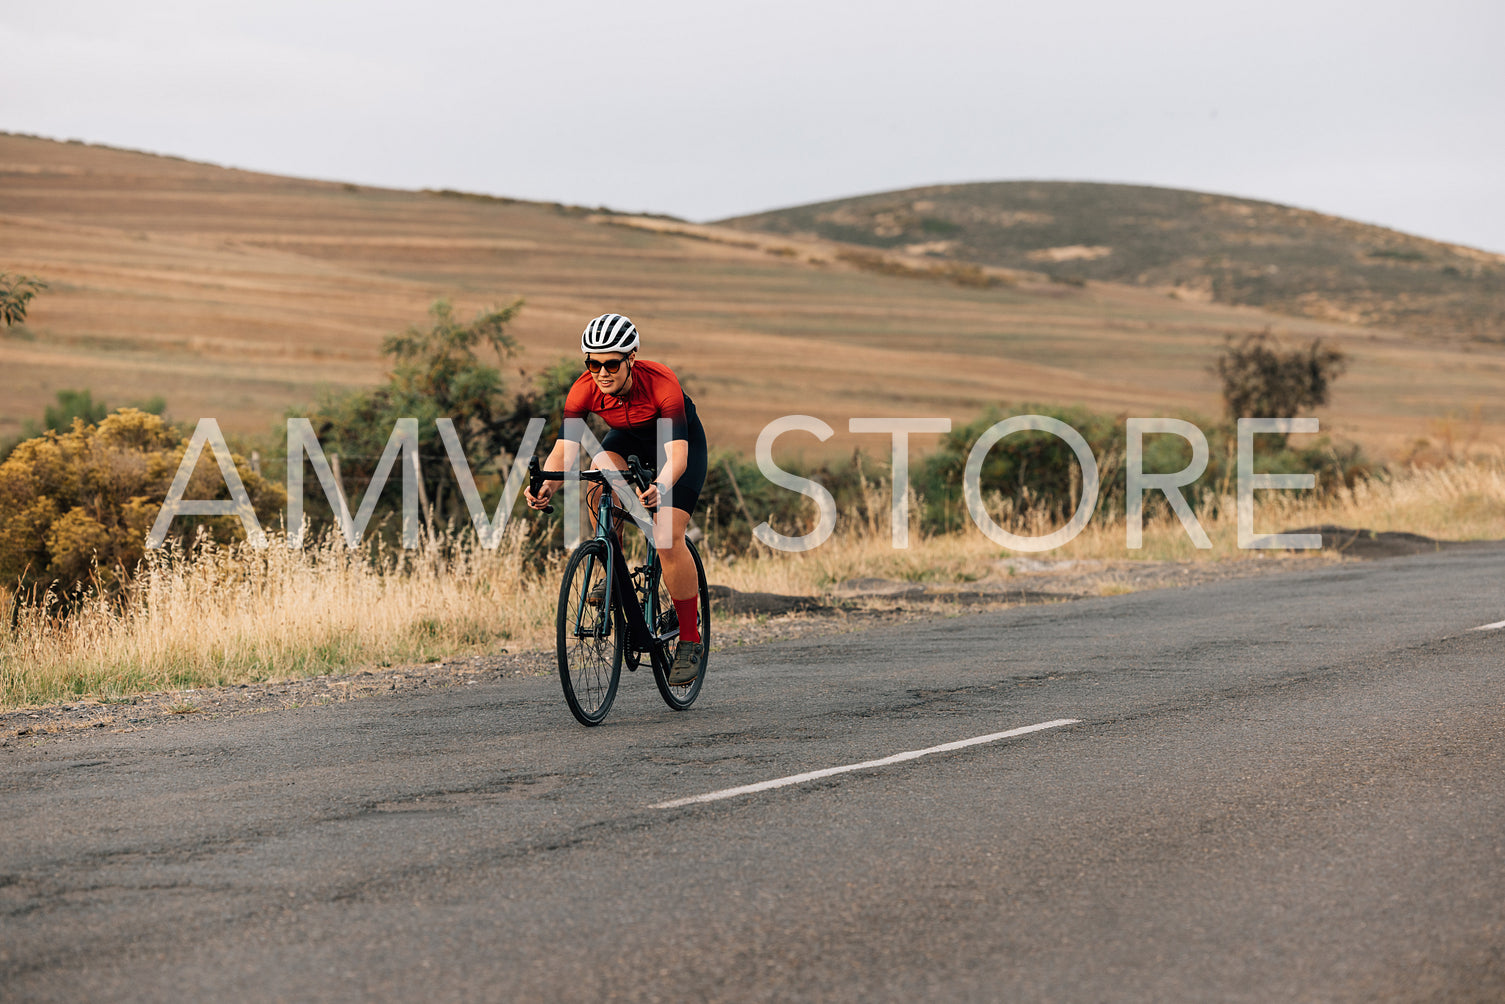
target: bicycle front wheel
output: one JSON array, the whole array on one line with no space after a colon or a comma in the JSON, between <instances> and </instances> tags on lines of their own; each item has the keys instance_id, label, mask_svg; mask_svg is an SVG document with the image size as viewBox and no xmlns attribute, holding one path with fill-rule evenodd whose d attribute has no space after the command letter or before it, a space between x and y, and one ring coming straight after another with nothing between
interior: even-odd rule
<instances>
[{"instance_id":1,"label":"bicycle front wheel","mask_svg":"<svg viewBox=\"0 0 1505 1004\"><path fill-rule=\"evenodd\" d=\"M619 681L624 641L620 620L612 616L610 607L620 599L612 596L612 603L592 594L608 583L611 573L609 548L604 540L594 539L582 543L574 552L566 567L560 593L557 618L557 653L561 683L568 706L578 721L587 726L597 725L605 718L613 702Z\"/></svg>"},{"instance_id":2,"label":"bicycle front wheel","mask_svg":"<svg viewBox=\"0 0 1505 1004\"><path fill-rule=\"evenodd\" d=\"M690 707L701 692L710 653L710 606L708 586L702 561L692 541L685 540L696 569L698 586L697 601L700 634L704 645L696 676L686 684L671 685L665 672L655 663L654 677L662 698L671 709L681 711ZM656 613L658 621L657 632L661 634L677 630L678 624L672 599L660 578L657 587ZM669 653L672 657L674 646L670 644Z\"/></svg>"}]
</instances>

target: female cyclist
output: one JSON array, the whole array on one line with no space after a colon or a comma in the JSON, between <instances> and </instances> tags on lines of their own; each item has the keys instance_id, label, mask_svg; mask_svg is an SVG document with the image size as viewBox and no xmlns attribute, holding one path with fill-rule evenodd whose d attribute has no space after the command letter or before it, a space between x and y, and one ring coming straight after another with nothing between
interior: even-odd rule
<instances>
[{"instance_id":1,"label":"female cyclist","mask_svg":"<svg viewBox=\"0 0 1505 1004\"><path fill-rule=\"evenodd\" d=\"M636 455L645 462L653 459L654 482L637 494L644 506L653 512L662 494L671 504L653 514L659 540L666 532L673 544L659 551L665 585L675 605L680 633L669 681L674 686L693 680L704 649L698 624L698 576L684 538L707 473L707 442L693 403L667 365L637 358L639 332L624 315L608 313L590 320L581 337L586 369L569 390L563 410L567 433L554 446L544 466L548 470L567 470L580 455L579 433L571 436L569 418L582 419L588 413L598 414L610 428L593 462L594 469L626 470L628 456ZM563 482L545 482L536 495L525 488L527 503L538 510L546 506ZM669 440L660 451L657 436L658 419L668 418L672 426Z\"/></svg>"}]
</instances>

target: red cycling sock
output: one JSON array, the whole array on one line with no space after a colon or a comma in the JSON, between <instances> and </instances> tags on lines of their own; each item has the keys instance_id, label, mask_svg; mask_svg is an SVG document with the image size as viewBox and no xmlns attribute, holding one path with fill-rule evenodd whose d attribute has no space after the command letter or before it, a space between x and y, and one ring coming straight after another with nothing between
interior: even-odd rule
<instances>
[{"instance_id":1,"label":"red cycling sock","mask_svg":"<svg viewBox=\"0 0 1505 1004\"><path fill-rule=\"evenodd\" d=\"M692 597L684 600L673 600L679 624L679 639L688 642L699 642L701 638L698 625L698 597Z\"/></svg>"}]
</instances>

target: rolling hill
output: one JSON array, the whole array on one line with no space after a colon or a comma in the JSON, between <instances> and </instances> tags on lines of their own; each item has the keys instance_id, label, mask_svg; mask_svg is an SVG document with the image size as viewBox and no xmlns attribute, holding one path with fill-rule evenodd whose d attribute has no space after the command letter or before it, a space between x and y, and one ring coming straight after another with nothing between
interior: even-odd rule
<instances>
[{"instance_id":1,"label":"rolling hill","mask_svg":"<svg viewBox=\"0 0 1505 1004\"><path fill-rule=\"evenodd\" d=\"M1165 292L1109 282L1060 283L1031 270L996 283L957 281L927 257L875 251L832 242L465 194L394 190L268 175L105 147L0 133L0 271L36 275L51 284L33 303L26 327L0 330L0 437L15 433L63 388L86 388L114 406L161 394L179 421L214 415L231 435L265 433L292 407L324 391L375 383L387 365L379 349L384 335L421 320L435 298L449 297L463 314L522 295L527 303L511 329L522 349L504 371L512 381L575 351L582 322L608 308L630 314L645 332L645 356L667 362L683 375L715 445L750 453L761 427L781 414L814 414L837 430L827 442L792 434L778 448L814 456L887 449L879 438L848 433L850 416L933 415L964 423L991 406L1041 401L1144 415L1216 414L1220 399L1208 366L1227 336L1271 327L1290 338L1328 337L1349 351L1354 361L1322 415L1323 428L1383 451L1403 452L1419 437L1505 443L1505 345L1421 341L1401 332L1165 296Z\"/></svg>"},{"instance_id":2,"label":"rolling hill","mask_svg":"<svg viewBox=\"0 0 1505 1004\"><path fill-rule=\"evenodd\" d=\"M1166 188L1114 184L1022 181L932 186L813 204L722 221L728 227L789 235L807 234L886 249L1043 273L1067 282L1088 279L1161 289L1178 296L1260 308L1289 315L1395 328L1430 339L1468 339L1505 344L1505 256L1420 238L1376 226L1266 202Z\"/></svg>"}]
</instances>

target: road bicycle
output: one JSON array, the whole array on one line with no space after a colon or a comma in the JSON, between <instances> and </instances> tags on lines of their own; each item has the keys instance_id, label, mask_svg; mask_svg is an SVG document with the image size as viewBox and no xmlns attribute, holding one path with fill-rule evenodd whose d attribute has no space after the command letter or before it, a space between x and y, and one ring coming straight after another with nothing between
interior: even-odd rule
<instances>
[{"instance_id":1,"label":"road bicycle","mask_svg":"<svg viewBox=\"0 0 1505 1004\"><path fill-rule=\"evenodd\" d=\"M557 655L561 682L567 704L578 721L590 727L603 722L615 698L623 662L634 672L646 657L663 700L675 712L690 708L702 689L710 648L710 614L709 593L703 563L692 541L686 540L698 578L698 613L703 652L694 679L678 686L668 682L680 629L675 608L662 579L662 569L650 530L638 525L618 502L600 470L579 471L579 479L591 485L590 494L595 516L595 534L575 548L564 570L557 611ZM628 485L641 491L651 483L652 472L632 455L623 474ZM567 472L541 470L536 457L529 464L530 490L536 493L544 481L566 479Z\"/></svg>"}]
</instances>

